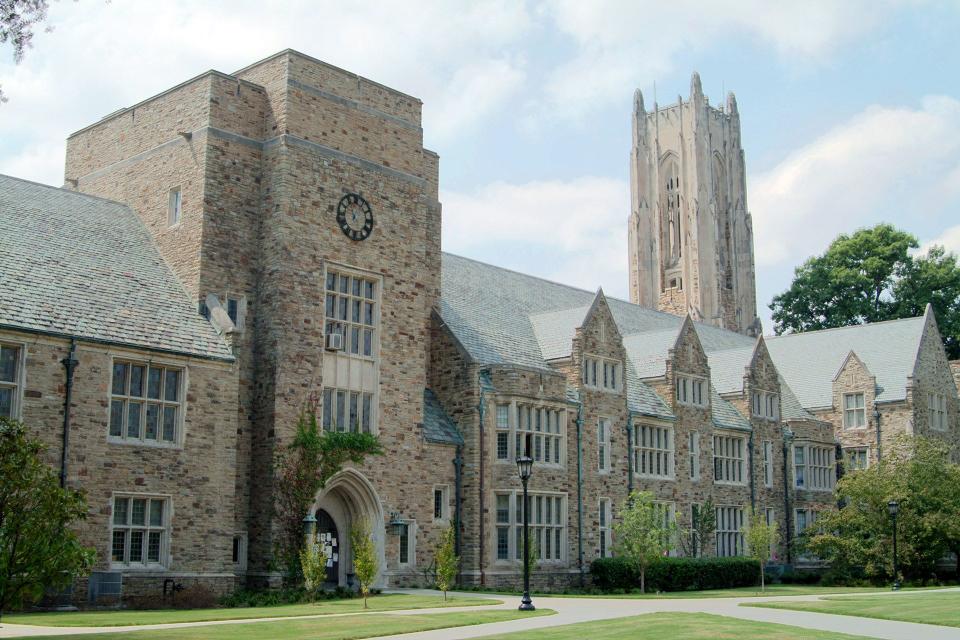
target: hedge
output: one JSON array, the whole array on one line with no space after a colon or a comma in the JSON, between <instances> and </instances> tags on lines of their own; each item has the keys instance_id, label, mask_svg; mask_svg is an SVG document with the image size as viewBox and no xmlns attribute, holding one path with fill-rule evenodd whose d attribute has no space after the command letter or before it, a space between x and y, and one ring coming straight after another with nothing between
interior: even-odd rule
<instances>
[{"instance_id":1,"label":"hedge","mask_svg":"<svg viewBox=\"0 0 960 640\"><path fill-rule=\"evenodd\" d=\"M756 585L759 581L759 569L757 560L744 557L716 558L678 558L666 557L657 560L646 569L645 581L646 591L683 591L730 588ZM594 585L601 589L631 589L640 587L640 573L634 564L622 558L601 558L592 562L591 571Z\"/></svg>"}]
</instances>

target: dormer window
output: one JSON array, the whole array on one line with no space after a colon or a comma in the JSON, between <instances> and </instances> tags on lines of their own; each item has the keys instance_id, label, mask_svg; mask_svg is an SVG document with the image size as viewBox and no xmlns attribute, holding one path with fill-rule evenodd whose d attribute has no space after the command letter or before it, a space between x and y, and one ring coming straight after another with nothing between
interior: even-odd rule
<instances>
[{"instance_id":1,"label":"dormer window","mask_svg":"<svg viewBox=\"0 0 960 640\"><path fill-rule=\"evenodd\" d=\"M583 373L583 382L585 386L596 389L613 392L619 391L622 386L622 368L620 362L597 357L589 356L584 358Z\"/></svg>"},{"instance_id":2,"label":"dormer window","mask_svg":"<svg viewBox=\"0 0 960 640\"><path fill-rule=\"evenodd\" d=\"M682 375L677 375L675 384L676 390L676 399L679 404L703 407L706 407L708 403L707 399L708 383L706 379Z\"/></svg>"},{"instance_id":3,"label":"dormer window","mask_svg":"<svg viewBox=\"0 0 960 640\"><path fill-rule=\"evenodd\" d=\"M753 416L762 419L775 421L779 419L779 409L780 401L778 394L762 391L755 391L753 394L752 412Z\"/></svg>"},{"instance_id":4,"label":"dormer window","mask_svg":"<svg viewBox=\"0 0 960 640\"><path fill-rule=\"evenodd\" d=\"M865 415L865 401L863 393L850 393L843 395L843 425L845 429L858 428L863 428L866 426Z\"/></svg>"}]
</instances>

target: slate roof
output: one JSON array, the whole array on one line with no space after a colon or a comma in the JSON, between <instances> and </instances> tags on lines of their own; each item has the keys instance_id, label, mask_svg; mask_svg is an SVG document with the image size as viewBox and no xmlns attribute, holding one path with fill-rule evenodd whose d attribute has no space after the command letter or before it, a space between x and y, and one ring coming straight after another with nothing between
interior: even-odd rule
<instances>
[{"instance_id":1,"label":"slate roof","mask_svg":"<svg viewBox=\"0 0 960 640\"><path fill-rule=\"evenodd\" d=\"M919 350L925 322L923 317L914 318L765 338L767 347L778 370L791 388L802 406L808 408L832 406L832 382L850 351L854 351L876 378L876 383L881 389L877 396L878 401L905 400L907 378L912 375Z\"/></svg>"},{"instance_id":2,"label":"slate roof","mask_svg":"<svg viewBox=\"0 0 960 640\"><path fill-rule=\"evenodd\" d=\"M454 445L463 445L464 441L452 419L447 415L433 391L429 389L424 389L423 435L425 440L432 443Z\"/></svg>"},{"instance_id":3,"label":"slate roof","mask_svg":"<svg viewBox=\"0 0 960 640\"><path fill-rule=\"evenodd\" d=\"M756 342L751 346L707 352L712 384L719 393L743 392L743 381L747 368L750 364L756 346Z\"/></svg>"},{"instance_id":4,"label":"slate roof","mask_svg":"<svg viewBox=\"0 0 960 640\"><path fill-rule=\"evenodd\" d=\"M229 345L197 311L197 306L154 247L150 234L132 210L122 204L0 174L0 254L6 257L0 261L0 326L34 332L69 335L107 343L223 360L234 360Z\"/></svg>"},{"instance_id":5,"label":"slate roof","mask_svg":"<svg viewBox=\"0 0 960 640\"><path fill-rule=\"evenodd\" d=\"M752 427L749 421L728 401L721 397L714 386L710 384L711 392L711 411L713 423L719 428L732 429L746 431L752 431Z\"/></svg>"}]
</instances>

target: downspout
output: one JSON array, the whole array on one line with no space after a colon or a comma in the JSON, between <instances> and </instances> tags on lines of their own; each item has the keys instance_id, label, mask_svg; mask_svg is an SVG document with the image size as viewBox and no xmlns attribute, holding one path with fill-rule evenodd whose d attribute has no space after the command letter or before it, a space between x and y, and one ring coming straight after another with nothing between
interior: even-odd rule
<instances>
[{"instance_id":1,"label":"downspout","mask_svg":"<svg viewBox=\"0 0 960 640\"><path fill-rule=\"evenodd\" d=\"M882 456L881 421L881 414L879 410L876 406L876 401L874 401L874 415L876 426L876 441L877 461L879 462Z\"/></svg>"},{"instance_id":2,"label":"downspout","mask_svg":"<svg viewBox=\"0 0 960 640\"><path fill-rule=\"evenodd\" d=\"M63 433L62 452L60 476L60 485L63 489L66 486L68 468L69 450L70 420L70 410L72 399L72 391L74 375L75 370L78 364L76 357L76 338L71 338L69 355L61 361L66 370Z\"/></svg>"},{"instance_id":3,"label":"downspout","mask_svg":"<svg viewBox=\"0 0 960 640\"><path fill-rule=\"evenodd\" d=\"M479 513L479 536L480 540L479 553L480 585L485 587L485 549L487 541L485 535L485 512L486 508L484 494L485 448L484 418L485 414L485 402L483 385L480 379L482 371L478 375L479 397L478 411L479 415L479 500L480 504Z\"/></svg>"},{"instance_id":4,"label":"downspout","mask_svg":"<svg viewBox=\"0 0 960 640\"><path fill-rule=\"evenodd\" d=\"M785 433L782 447L783 451L783 463L782 467L783 471L784 503L785 512L784 516L785 524L785 546L788 565L792 564L791 525L788 476L789 453L788 438Z\"/></svg>"},{"instance_id":5,"label":"downspout","mask_svg":"<svg viewBox=\"0 0 960 640\"><path fill-rule=\"evenodd\" d=\"M748 441L748 453L749 475L750 492L751 514L756 514L756 494L755 481L754 458L754 451L755 447L754 438L754 432L751 431Z\"/></svg>"},{"instance_id":6,"label":"downspout","mask_svg":"<svg viewBox=\"0 0 960 640\"><path fill-rule=\"evenodd\" d=\"M453 462L455 474L455 500L454 521L455 543L455 552L458 558L462 557L461 547L462 543L461 525L462 521L462 485L463 445L456 446L456 454ZM462 571L462 564L460 568Z\"/></svg>"},{"instance_id":7,"label":"downspout","mask_svg":"<svg viewBox=\"0 0 960 640\"><path fill-rule=\"evenodd\" d=\"M627 428L627 457L628 477L627 479L628 495L632 494L633 490L633 457L632 453L633 445L632 440L633 422L632 413L628 409Z\"/></svg>"},{"instance_id":8,"label":"downspout","mask_svg":"<svg viewBox=\"0 0 960 640\"><path fill-rule=\"evenodd\" d=\"M583 406L581 401L578 405L578 409L576 421L577 439L577 501L578 523L578 552L579 584L582 588L584 584L583 551L583 507L582 492L583 488L582 455L582 442Z\"/></svg>"}]
</instances>

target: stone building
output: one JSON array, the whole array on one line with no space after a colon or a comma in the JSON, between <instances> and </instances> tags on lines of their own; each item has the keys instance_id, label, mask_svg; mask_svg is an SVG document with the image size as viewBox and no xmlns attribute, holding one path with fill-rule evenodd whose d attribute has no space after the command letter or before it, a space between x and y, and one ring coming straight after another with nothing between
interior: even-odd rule
<instances>
[{"instance_id":1,"label":"stone building","mask_svg":"<svg viewBox=\"0 0 960 640\"><path fill-rule=\"evenodd\" d=\"M515 459L525 449L535 459L530 510L541 585L584 581L592 559L612 554L618 507L632 489L652 491L665 517L691 528L707 498L715 504L719 531L704 543L707 554L742 554L742 527L755 509L784 530L776 562L798 562L788 542L833 502L838 440L850 449L857 441L833 424L852 389L863 389L863 415L880 405L886 438L904 415L915 424L933 414L913 399L942 394L946 437L957 435L957 398L932 316L890 325L879 338L859 328L822 337L819 367L805 369L808 348L788 346L806 338L751 338L755 313L752 252L735 103L724 114L708 107L696 81L691 102L645 116L638 96L644 162L657 169L666 153L683 215L667 215L681 232L682 261L663 263L671 237L639 226L664 196L635 162L631 247L650 247L630 276L634 304L440 252L439 157L422 146L420 100L288 49L231 75L209 71L69 136L64 189L0 177L0 251L25 259L0 261L0 414L18 417L43 437L67 484L87 489L91 514L80 535L99 551L96 572L79 596L119 577L125 594L161 598L168 582L205 584L220 594L240 585L276 585L283 578L274 561L274 455L290 441L303 408L316 408L324 429L373 432L386 451L333 477L309 508L336 554L327 573L330 584L353 583L348 531L359 518L371 520L384 586L425 584L441 532L456 522L464 583L515 584L519 571L521 506ZM657 278L678 273L673 291L640 287L640 267ZM868 343L897 341L896 363ZM686 534L671 553L690 552Z\"/></svg>"},{"instance_id":2,"label":"stone building","mask_svg":"<svg viewBox=\"0 0 960 640\"><path fill-rule=\"evenodd\" d=\"M732 91L727 97L726 109L711 106L703 93L698 73L693 74L688 102L679 97L675 104L662 108L654 102L652 113L646 111L642 94L638 89L634 96L633 139L630 161L631 177L631 211L628 223L630 301L679 315L690 313L696 320L749 335L760 335L761 329L757 315L752 223L747 207L744 153L741 144L739 111Z\"/></svg>"}]
</instances>

